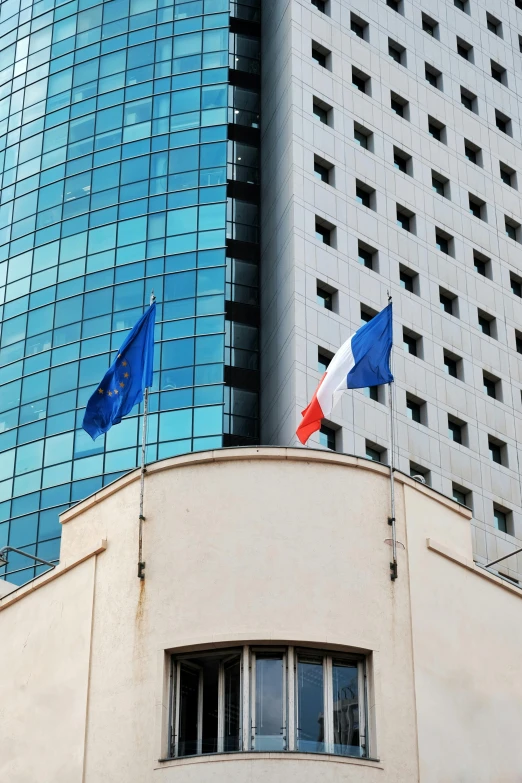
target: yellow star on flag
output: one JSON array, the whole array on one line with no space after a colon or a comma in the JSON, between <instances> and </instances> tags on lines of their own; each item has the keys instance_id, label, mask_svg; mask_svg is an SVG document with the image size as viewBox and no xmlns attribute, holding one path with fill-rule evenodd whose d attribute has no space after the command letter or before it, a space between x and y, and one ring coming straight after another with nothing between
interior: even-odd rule
<instances>
[{"instance_id":1,"label":"yellow star on flag","mask_svg":"<svg viewBox=\"0 0 522 783\"><path fill-rule=\"evenodd\" d=\"M129 373L127 372L125 373L124 374L124 378L128 378L129 377Z\"/></svg>"},{"instance_id":2,"label":"yellow star on flag","mask_svg":"<svg viewBox=\"0 0 522 783\"><path fill-rule=\"evenodd\" d=\"M118 389L114 389L114 393L116 396L119 392Z\"/></svg>"},{"instance_id":3,"label":"yellow star on flag","mask_svg":"<svg viewBox=\"0 0 522 783\"><path fill-rule=\"evenodd\" d=\"M124 387L125 384L122 382L120 382L119 385L121 388L125 388Z\"/></svg>"},{"instance_id":4,"label":"yellow star on flag","mask_svg":"<svg viewBox=\"0 0 522 783\"><path fill-rule=\"evenodd\" d=\"M125 361L123 361L122 364L122 366L125 366L123 367L127 366L127 362Z\"/></svg>"},{"instance_id":5,"label":"yellow star on flag","mask_svg":"<svg viewBox=\"0 0 522 783\"><path fill-rule=\"evenodd\" d=\"M110 391L107 392L108 396L112 396L112 392Z\"/></svg>"},{"instance_id":6,"label":"yellow star on flag","mask_svg":"<svg viewBox=\"0 0 522 783\"><path fill-rule=\"evenodd\" d=\"M99 388L98 391L99 394L103 394L103 389Z\"/></svg>"}]
</instances>

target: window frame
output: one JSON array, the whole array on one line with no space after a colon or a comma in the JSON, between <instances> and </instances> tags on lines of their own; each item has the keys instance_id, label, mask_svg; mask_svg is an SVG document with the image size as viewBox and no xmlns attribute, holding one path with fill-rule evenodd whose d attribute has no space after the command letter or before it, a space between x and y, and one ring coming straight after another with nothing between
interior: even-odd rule
<instances>
[{"instance_id":1,"label":"window frame","mask_svg":"<svg viewBox=\"0 0 522 783\"><path fill-rule=\"evenodd\" d=\"M199 756L210 756L225 752L278 752L274 747L260 747L259 738L264 736L257 733L256 662L260 656L282 656L282 699L281 752L322 753L340 758L371 759L371 737L369 711L368 655L341 650L307 647L301 644L259 644L241 645L232 643L221 650L205 649L170 655L169 665L170 675L168 746L167 758L181 759ZM323 670L323 703L324 731L323 740L324 750L307 750L299 746L299 707L300 693L298 679L299 661L303 658L321 659ZM335 701L333 671L337 663L345 663L357 669L357 713L359 732L358 745L346 747L359 747L360 753L335 753ZM180 745L181 690L180 686L181 672L184 666L200 672L198 688L198 736L196 753L179 755ZM216 749L205 752L203 748L203 669L193 661L204 657L219 657L217 738ZM232 751L225 749L225 665L230 659L239 662L239 697L237 750Z\"/></svg>"}]
</instances>

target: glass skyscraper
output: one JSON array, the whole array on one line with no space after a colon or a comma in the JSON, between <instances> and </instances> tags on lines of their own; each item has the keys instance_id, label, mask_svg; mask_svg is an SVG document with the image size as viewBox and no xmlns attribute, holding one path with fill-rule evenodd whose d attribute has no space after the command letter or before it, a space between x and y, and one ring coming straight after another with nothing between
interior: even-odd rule
<instances>
[{"instance_id":1,"label":"glass skyscraper","mask_svg":"<svg viewBox=\"0 0 522 783\"><path fill-rule=\"evenodd\" d=\"M148 462L188 451L257 442L258 378L258 293L259 11L257 2L146 0L39 0L5 0L0 9L0 169L3 175L0 214L0 547L9 544L51 561L59 558L60 512L138 464L141 420L138 409L96 443L81 429L85 405L128 331L142 313L153 289L158 301L154 385L150 399L147 457ZM37 573L22 556L10 554L7 578L22 584Z\"/></svg>"}]
</instances>

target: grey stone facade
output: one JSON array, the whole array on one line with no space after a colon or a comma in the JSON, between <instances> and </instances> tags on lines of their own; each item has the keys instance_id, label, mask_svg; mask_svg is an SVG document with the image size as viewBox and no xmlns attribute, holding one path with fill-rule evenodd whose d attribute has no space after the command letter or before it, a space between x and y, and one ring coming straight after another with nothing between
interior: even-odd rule
<instances>
[{"instance_id":1,"label":"grey stone facade","mask_svg":"<svg viewBox=\"0 0 522 783\"><path fill-rule=\"evenodd\" d=\"M522 14L513 0L498 0L492 4L469 0L461 11L451 0L400 0L397 12L383 0L328 0L324 14L308 0L263 0L262 213L262 443L296 445L295 427L319 380L318 350L332 354L361 323L361 307L372 313L385 307L388 289L393 296L397 467L404 472L423 470L431 487L451 497L456 490L466 493L466 503L472 507L475 557L480 564L522 546L522 513L519 435L522 431L522 354L517 352L516 331L522 328L522 291L521 205L522 171L521 52ZM382 460L389 459L388 389L381 389L377 402L360 391L346 392L331 417L338 450L364 456L368 446L383 450ZM499 569L514 578L522 572L522 555L507 560ZM334 294L332 312L318 304L317 283ZM316 221L331 229L331 246L316 239ZM417 357L404 350L402 330L417 339ZM359 262L359 245L374 252L372 270ZM328 184L313 174L316 159L330 168ZM410 232L397 224L397 205L410 216ZM407 400L420 406L419 423L408 416ZM460 426L461 444L450 438L448 421ZM357 201L356 187L369 192L369 207ZM313 114L314 103L328 113L328 125ZM448 374L444 356L456 362L457 378ZM494 510L503 512L507 533L499 530ZM366 149L354 137L354 129L369 135ZM413 292L401 285L400 272L410 275ZM363 39L351 31L351 20L363 25ZM392 110L391 100L403 102L403 118ZM312 55L313 47L327 58L322 66ZM440 130L440 141L429 132L430 122ZM364 93L351 82L365 79ZM401 169L394 166L394 154L402 158ZM496 445L501 465L491 458ZM492 398L485 391L484 376L489 383ZM318 435L308 445L318 448Z\"/></svg>"}]
</instances>

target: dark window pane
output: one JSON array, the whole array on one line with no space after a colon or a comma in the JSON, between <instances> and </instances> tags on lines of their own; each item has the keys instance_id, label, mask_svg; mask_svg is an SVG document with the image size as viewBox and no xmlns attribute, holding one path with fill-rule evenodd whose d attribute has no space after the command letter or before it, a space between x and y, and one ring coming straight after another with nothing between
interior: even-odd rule
<instances>
[{"instance_id":1,"label":"dark window pane","mask_svg":"<svg viewBox=\"0 0 522 783\"><path fill-rule=\"evenodd\" d=\"M257 653L255 664L255 749L259 751L285 750L285 739L283 733L283 698L284 694L283 677L283 656Z\"/></svg>"},{"instance_id":2,"label":"dark window pane","mask_svg":"<svg viewBox=\"0 0 522 783\"><path fill-rule=\"evenodd\" d=\"M334 754L362 756L363 752L360 746L359 727L358 669L356 664L333 660L332 668L333 686L333 714L334 744L333 750Z\"/></svg>"},{"instance_id":3,"label":"dark window pane","mask_svg":"<svg viewBox=\"0 0 522 783\"><path fill-rule=\"evenodd\" d=\"M322 658L315 658L298 655L296 692L297 698L297 750L311 752L325 752L324 733L324 683L323 662Z\"/></svg>"}]
</instances>

